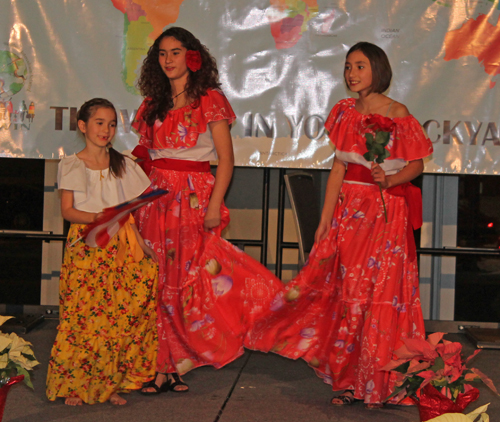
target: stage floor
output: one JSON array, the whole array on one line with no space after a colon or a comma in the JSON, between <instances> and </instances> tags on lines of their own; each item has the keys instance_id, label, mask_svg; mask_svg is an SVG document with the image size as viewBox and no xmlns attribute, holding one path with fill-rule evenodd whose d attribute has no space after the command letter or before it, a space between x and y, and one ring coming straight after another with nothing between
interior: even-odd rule
<instances>
[{"instance_id":1,"label":"stage floor","mask_svg":"<svg viewBox=\"0 0 500 422\"><path fill-rule=\"evenodd\" d=\"M195 370L185 376L185 380L189 383L191 390L188 394L164 393L157 396L145 397L137 393L126 394L127 405L118 407L108 403L75 407L65 406L62 399L50 403L45 396L45 380L50 349L56 334L56 320L49 320L22 337L33 343L36 355L41 364L35 372L35 392L23 385L15 385L9 393L3 422L47 422L51 421L66 422L134 422L143 421L148 422L165 421L214 422L220 414L219 422L260 422L293 421L308 422L336 421L340 422L419 421L417 407L389 406L376 410L367 410L360 401L351 406L337 407L329 405L329 400L334 396L329 386L323 383L303 361L293 361L271 354L247 352L244 356L222 369L216 370L208 367ZM500 389L500 350L484 350L473 360L473 365L492 378L496 386ZM500 420L500 397L495 396L485 385L478 385L481 393L478 401L470 405L467 410L471 411L480 405L491 402L488 413L492 421ZM463 334L447 335L448 340L459 341L464 345L464 353L468 356L473 350L473 346ZM225 408L221 409L241 370L241 375Z\"/></svg>"}]
</instances>

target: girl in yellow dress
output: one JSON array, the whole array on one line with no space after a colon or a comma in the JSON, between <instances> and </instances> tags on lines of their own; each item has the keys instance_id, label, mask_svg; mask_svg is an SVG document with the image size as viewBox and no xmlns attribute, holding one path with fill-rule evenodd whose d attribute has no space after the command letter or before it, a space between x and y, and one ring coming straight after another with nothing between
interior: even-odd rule
<instances>
[{"instance_id":1,"label":"girl in yellow dress","mask_svg":"<svg viewBox=\"0 0 500 422\"><path fill-rule=\"evenodd\" d=\"M118 393L139 388L154 377L157 344L155 300L156 291L157 257L144 241L138 232L132 217L109 242L105 248L87 246L81 237L86 225L96 220L103 209L137 197L150 186L150 180L135 163L112 148L111 142L116 130L117 116L114 106L107 100L96 98L85 103L79 110L77 117L79 129L85 137L86 147L77 154L64 158L59 164L58 187L61 192L61 208L63 217L72 223L68 236L60 279L60 320L57 337L52 349L47 378L47 396L51 401L63 396L67 405L91 404L108 401L119 405L127 403Z\"/></svg>"}]
</instances>

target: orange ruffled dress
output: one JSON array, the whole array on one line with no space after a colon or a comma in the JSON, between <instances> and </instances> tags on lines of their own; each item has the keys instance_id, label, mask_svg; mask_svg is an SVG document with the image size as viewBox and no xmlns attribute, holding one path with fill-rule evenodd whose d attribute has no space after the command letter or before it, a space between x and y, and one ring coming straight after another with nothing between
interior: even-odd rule
<instances>
[{"instance_id":1,"label":"orange ruffled dress","mask_svg":"<svg viewBox=\"0 0 500 422\"><path fill-rule=\"evenodd\" d=\"M247 332L261 312L269 308L270 302L281 285L280 281L262 265L220 237L221 230L229 223L229 210L223 205L221 209L222 223L210 233L204 232L203 223L215 179L210 171L194 171L191 164L216 158L208 123L226 119L230 125L236 119L231 106L220 90L210 90L194 104L169 112L163 122L157 120L155 126L148 126L143 117L148 98L140 107L133 125L141 136L139 143L148 150L151 185L153 189L167 189L169 193L138 211L135 215L137 225L146 242L155 250L159 257L158 332L159 342L157 371L164 373L177 372L181 374L199 366L212 365L218 368L230 362L242 354ZM167 158L177 163L175 170L154 166L157 158Z\"/></svg>"},{"instance_id":2,"label":"orange ruffled dress","mask_svg":"<svg viewBox=\"0 0 500 422\"><path fill-rule=\"evenodd\" d=\"M334 391L347 389L354 391L354 396L366 403L379 403L389 396L394 385L394 375L380 369L392 359L394 350L400 347L404 338L424 338L425 333L419 295L417 259L409 259L409 244L407 240L408 207L404 197L383 192L387 210L388 223L385 223L383 206L378 185L371 184L348 183L344 180L327 238L314 246L306 266L275 298L267 315L257 322L251 337L251 347L264 351L273 351L291 359L303 358ZM354 98L339 101L330 114L325 125L340 160L371 167L362 156L367 150L365 145L366 116L356 111ZM404 166L406 161L419 159L432 154L432 145L415 118L409 117L395 118L396 128L387 147L391 155L384 164L390 173Z\"/></svg>"}]
</instances>

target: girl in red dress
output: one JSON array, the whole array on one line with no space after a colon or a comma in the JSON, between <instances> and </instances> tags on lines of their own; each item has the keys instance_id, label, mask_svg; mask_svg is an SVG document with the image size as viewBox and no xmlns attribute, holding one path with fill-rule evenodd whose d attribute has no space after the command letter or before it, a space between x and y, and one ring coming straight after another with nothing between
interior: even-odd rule
<instances>
[{"instance_id":1,"label":"girl in red dress","mask_svg":"<svg viewBox=\"0 0 500 422\"><path fill-rule=\"evenodd\" d=\"M159 344L156 379L141 391L145 394L157 394L164 391L187 391L188 387L178 376L196 367L204 365L223 366L241 355L248 331L261 311L267 309L281 282L260 264L221 238L220 233L230 220L223 199L232 176L234 158L230 130L235 115L229 103L221 90L215 61L206 48L187 30L174 27L168 29L156 39L144 61L138 85L145 99L138 111L133 126L142 137L133 154L144 160L142 164L152 183L152 189L167 189L169 193L136 213L136 221L143 238L159 256L158 334ZM219 159L215 178L210 171L210 161Z\"/></svg>"},{"instance_id":2,"label":"girl in red dress","mask_svg":"<svg viewBox=\"0 0 500 422\"><path fill-rule=\"evenodd\" d=\"M423 172L423 158L432 153L432 145L418 122L403 105L381 94L389 88L392 72L386 54L374 44L361 42L351 48L346 57L344 76L347 87L359 97L340 100L331 111L325 125L337 152L328 181L320 223L315 235L316 244L307 264L298 276L276 295L270 311L255 327L252 338L252 346L263 351L273 351L287 357L305 359L334 391L344 391L332 400L333 405L351 404L355 399L363 400L368 407L380 407L394 386L394 375L380 369L392 359L394 350L400 347L404 338L424 338L424 326L419 297L417 260L412 230L420 227L422 209L420 191L409 182ZM375 156L368 154L365 133L374 134L381 123L390 134L385 154L379 150ZM386 160L379 164L373 160L384 155Z\"/></svg>"}]
</instances>

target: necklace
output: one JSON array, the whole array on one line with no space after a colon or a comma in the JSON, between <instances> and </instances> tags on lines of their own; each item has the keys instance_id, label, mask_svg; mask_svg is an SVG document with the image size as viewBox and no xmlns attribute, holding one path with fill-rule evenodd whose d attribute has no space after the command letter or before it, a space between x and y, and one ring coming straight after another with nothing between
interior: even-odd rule
<instances>
[{"instance_id":1,"label":"necklace","mask_svg":"<svg viewBox=\"0 0 500 422\"><path fill-rule=\"evenodd\" d=\"M187 90L184 90L182 91L178 94L172 97L172 99L175 99L176 98L186 91Z\"/></svg>"}]
</instances>

